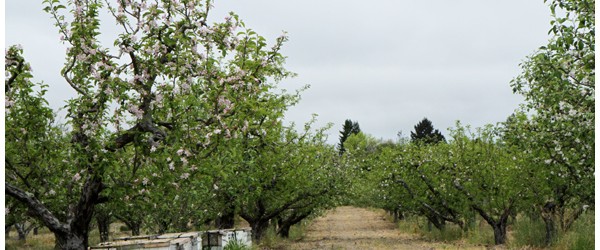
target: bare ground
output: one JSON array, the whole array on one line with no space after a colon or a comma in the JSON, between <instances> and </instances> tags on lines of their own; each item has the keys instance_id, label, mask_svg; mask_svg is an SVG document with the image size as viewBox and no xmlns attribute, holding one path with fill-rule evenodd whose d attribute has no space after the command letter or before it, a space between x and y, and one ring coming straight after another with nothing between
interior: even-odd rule
<instances>
[{"instance_id":1,"label":"bare ground","mask_svg":"<svg viewBox=\"0 0 600 250\"><path fill-rule=\"evenodd\" d=\"M450 244L427 242L417 235L409 233L405 233L398 230L396 225L387 219L384 211L345 206L347 207L339 207L326 213L324 216L317 219L307 228L305 236L300 240L291 244L285 248L292 249L392 249L428 249L485 249L481 247L463 246L454 244Z\"/></svg>"}]
</instances>

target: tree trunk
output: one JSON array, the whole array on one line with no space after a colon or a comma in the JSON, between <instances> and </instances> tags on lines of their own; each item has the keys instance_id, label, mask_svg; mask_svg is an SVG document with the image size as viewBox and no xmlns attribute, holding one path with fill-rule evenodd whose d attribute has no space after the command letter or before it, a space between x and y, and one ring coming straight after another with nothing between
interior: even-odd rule
<instances>
[{"instance_id":1,"label":"tree trunk","mask_svg":"<svg viewBox=\"0 0 600 250\"><path fill-rule=\"evenodd\" d=\"M34 235L38 235L39 231L38 233L39 230L39 226L37 226L33 228L33 233Z\"/></svg>"},{"instance_id":2,"label":"tree trunk","mask_svg":"<svg viewBox=\"0 0 600 250\"><path fill-rule=\"evenodd\" d=\"M100 236L100 240L101 242L105 242L109 241L109 237L110 219L110 215L108 215L104 213L97 213L96 215L96 219L98 226Z\"/></svg>"},{"instance_id":3,"label":"tree trunk","mask_svg":"<svg viewBox=\"0 0 600 250\"><path fill-rule=\"evenodd\" d=\"M87 232L71 232L67 234L59 233L54 233L56 241L55 249L68 250L83 250L87 249L88 243L88 237Z\"/></svg>"},{"instance_id":4,"label":"tree trunk","mask_svg":"<svg viewBox=\"0 0 600 250\"><path fill-rule=\"evenodd\" d=\"M556 223L554 219L555 214L556 210L556 205L552 202L548 202L542 207L541 212L541 216L544 222L545 226L545 241L544 243L547 247L551 244L554 239L556 235Z\"/></svg>"},{"instance_id":5,"label":"tree trunk","mask_svg":"<svg viewBox=\"0 0 600 250\"><path fill-rule=\"evenodd\" d=\"M545 225L545 239L544 244L547 246L549 246L552 242L556 234L555 223L552 217L547 217L543 216L543 218Z\"/></svg>"},{"instance_id":6,"label":"tree trunk","mask_svg":"<svg viewBox=\"0 0 600 250\"><path fill-rule=\"evenodd\" d=\"M269 220L258 220L251 222L252 234L252 240L257 243L259 243L262 239L263 238L265 233L268 228L269 224Z\"/></svg>"},{"instance_id":7,"label":"tree trunk","mask_svg":"<svg viewBox=\"0 0 600 250\"><path fill-rule=\"evenodd\" d=\"M229 210L229 208L225 213L218 217L215 221L215 226L219 229L229 229L234 227L235 221L235 214L233 210Z\"/></svg>"},{"instance_id":8,"label":"tree trunk","mask_svg":"<svg viewBox=\"0 0 600 250\"><path fill-rule=\"evenodd\" d=\"M278 229L278 235L283 238L289 238L289 235L290 229L292 225L288 223L283 223L285 224L281 224Z\"/></svg>"},{"instance_id":9,"label":"tree trunk","mask_svg":"<svg viewBox=\"0 0 600 250\"><path fill-rule=\"evenodd\" d=\"M15 226L16 229L18 234L18 240L21 241L25 241L28 233L27 227L25 223L16 223Z\"/></svg>"},{"instance_id":10,"label":"tree trunk","mask_svg":"<svg viewBox=\"0 0 600 250\"><path fill-rule=\"evenodd\" d=\"M393 221L394 223L398 223L399 219L399 211L396 209L392 211L393 217Z\"/></svg>"},{"instance_id":11,"label":"tree trunk","mask_svg":"<svg viewBox=\"0 0 600 250\"><path fill-rule=\"evenodd\" d=\"M27 206L32 216L39 220L55 234L56 242L55 247L59 249L78 249L85 250L88 246L88 236L90 223L93 217L95 206L99 200L99 194L104 188L101 177L96 175L91 175L86 179L79 199L70 212L71 216L67 219L68 223L64 223L58 220L44 204L34 196L7 182L5 182L5 192L9 195L23 203Z\"/></svg>"},{"instance_id":12,"label":"tree trunk","mask_svg":"<svg viewBox=\"0 0 600 250\"><path fill-rule=\"evenodd\" d=\"M494 221L490 224L493 228L494 232L494 235L495 245L500 245L505 243L506 241L506 235L507 237L506 229L508 224L509 210L505 210L505 212L499 217L498 221Z\"/></svg>"},{"instance_id":13,"label":"tree trunk","mask_svg":"<svg viewBox=\"0 0 600 250\"><path fill-rule=\"evenodd\" d=\"M131 227L133 226L128 227L131 229L131 234L134 236L139 236L140 234L140 226L139 224L135 224L135 226Z\"/></svg>"},{"instance_id":14,"label":"tree trunk","mask_svg":"<svg viewBox=\"0 0 600 250\"><path fill-rule=\"evenodd\" d=\"M143 222L141 218L131 215L117 214L116 217L117 219L126 224L126 225L131 231L132 236L136 236L140 235L140 229Z\"/></svg>"},{"instance_id":15,"label":"tree trunk","mask_svg":"<svg viewBox=\"0 0 600 250\"><path fill-rule=\"evenodd\" d=\"M506 224L497 224L493 226L494 233L494 237L495 245L500 245L505 243L506 239Z\"/></svg>"}]
</instances>

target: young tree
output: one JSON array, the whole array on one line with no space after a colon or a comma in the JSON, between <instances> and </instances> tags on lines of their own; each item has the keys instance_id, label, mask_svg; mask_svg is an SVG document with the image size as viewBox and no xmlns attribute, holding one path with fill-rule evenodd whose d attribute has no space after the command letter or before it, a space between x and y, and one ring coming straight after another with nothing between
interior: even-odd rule
<instances>
[{"instance_id":1,"label":"young tree","mask_svg":"<svg viewBox=\"0 0 600 250\"><path fill-rule=\"evenodd\" d=\"M476 133L470 132L468 127L463 127L459 123L452 133L452 147L449 153L450 162L453 164L451 185L458 190L460 196L470 208L482 217L494 229L494 244L504 244L507 237L508 218L531 204L532 188L535 183L530 174L531 169L521 155L521 151L502 141L496 136L497 132L491 125L478 129Z\"/></svg>"},{"instance_id":2,"label":"young tree","mask_svg":"<svg viewBox=\"0 0 600 250\"><path fill-rule=\"evenodd\" d=\"M433 144L445 141L444 137L439 130L433 128L432 122L425 118L414 126L415 131L411 133L411 142L420 142L426 144Z\"/></svg>"},{"instance_id":3,"label":"young tree","mask_svg":"<svg viewBox=\"0 0 600 250\"><path fill-rule=\"evenodd\" d=\"M352 120L348 119L344 121L344 124L342 129L340 132L340 138L339 136L340 141L338 145L339 153L341 156L345 152L344 143L351 135L360 133L361 131L358 122L353 122Z\"/></svg>"},{"instance_id":4,"label":"young tree","mask_svg":"<svg viewBox=\"0 0 600 250\"><path fill-rule=\"evenodd\" d=\"M243 159L250 159L242 161L236 177L236 184L241 186L238 199L240 210L240 216L251 224L253 239L259 242L262 238L271 220L282 219L282 227L284 231L303 218L289 218L293 217L305 217L301 215L293 215L297 212L315 212L317 207L323 207L334 199L334 194L338 193L335 179L341 177L333 164L335 152L325 144L324 135L326 128L320 129L312 133L309 125L305 126L305 130L301 135L291 128L278 125L264 128L268 131L266 135L255 138L246 138L247 142L242 144L245 148L242 155ZM326 196L330 199L322 199Z\"/></svg>"},{"instance_id":5,"label":"young tree","mask_svg":"<svg viewBox=\"0 0 600 250\"><path fill-rule=\"evenodd\" d=\"M63 137L49 125L52 116L42 98L32 103L26 98L15 98L21 93L31 93L31 87L17 87L19 83L24 85L30 75L17 49L9 49L7 53L6 68L10 75L6 81L8 102L7 136L16 138L7 148L7 153L17 149L20 142L31 141L27 146L36 152L32 161L7 160L7 165L11 164L5 183L6 194L25 204L31 213L55 234L58 249L87 249L89 227L96 205L117 197L111 197L107 179L119 175L115 167L127 148L135 146L162 167L172 166L184 171L186 157L168 160L169 155L183 147L176 142L183 141L187 143L184 148L200 158L212 151L219 140L227 140L242 128L244 118L236 115L238 108L258 107L256 102L274 87L272 80L277 81L292 74L282 68L284 58L279 51L286 37L280 37L272 48L267 48L265 40L249 29L233 14L220 23L208 24L207 19L212 1L119 1L115 3L97 0L87 1L68 1L65 7L59 0L45 0L46 10L54 19L64 42L68 45L65 68L60 73L77 95L67 103L68 140L60 141ZM104 10L111 14L121 30L113 46L101 44L98 37L101 25L99 14ZM21 126L30 116L30 127ZM134 166L123 166L136 175ZM73 16L68 18L62 15L66 12ZM267 114L272 110L261 110Z\"/></svg>"}]
</instances>

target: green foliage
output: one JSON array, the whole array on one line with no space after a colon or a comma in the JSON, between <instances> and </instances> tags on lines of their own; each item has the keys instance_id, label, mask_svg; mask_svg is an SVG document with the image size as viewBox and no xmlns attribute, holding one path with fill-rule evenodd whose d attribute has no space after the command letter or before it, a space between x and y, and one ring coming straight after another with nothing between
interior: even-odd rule
<instances>
[{"instance_id":1,"label":"green foliage","mask_svg":"<svg viewBox=\"0 0 600 250\"><path fill-rule=\"evenodd\" d=\"M225 247L222 249L227 250L248 250L252 249L252 248L246 245L239 241L229 241Z\"/></svg>"}]
</instances>

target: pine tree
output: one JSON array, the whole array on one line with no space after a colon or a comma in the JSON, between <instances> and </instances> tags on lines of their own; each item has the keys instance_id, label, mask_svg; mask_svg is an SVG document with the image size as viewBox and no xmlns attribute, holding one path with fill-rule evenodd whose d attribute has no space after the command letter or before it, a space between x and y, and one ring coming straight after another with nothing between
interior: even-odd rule
<instances>
[{"instance_id":1,"label":"pine tree","mask_svg":"<svg viewBox=\"0 0 600 250\"><path fill-rule=\"evenodd\" d=\"M434 144L440 142L446 142L444 137L439 130L435 129L435 131L431 121L425 118L414 126L415 131L411 133L411 142L420 142L426 144Z\"/></svg>"},{"instance_id":2,"label":"pine tree","mask_svg":"<svg viewBox=\"0 0 600 250\"><path fill-rule=\"evenodd\" d=\"M340 132L340 141L338 146L340 155L342 155L345 151L345 149L343 145L350 135L355 134L357 134L361 132L358 122L353 122L352 120L348 119L346 119L342 129Z\"/></svg>"}]
</instances>

